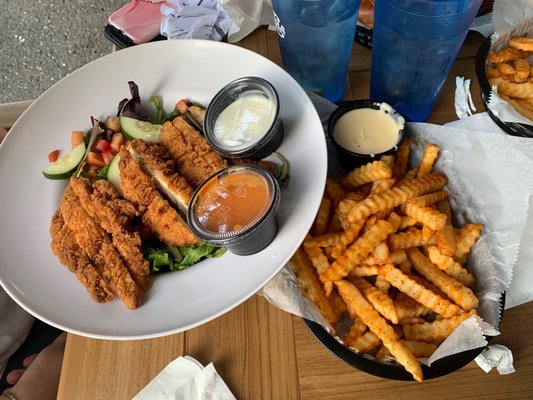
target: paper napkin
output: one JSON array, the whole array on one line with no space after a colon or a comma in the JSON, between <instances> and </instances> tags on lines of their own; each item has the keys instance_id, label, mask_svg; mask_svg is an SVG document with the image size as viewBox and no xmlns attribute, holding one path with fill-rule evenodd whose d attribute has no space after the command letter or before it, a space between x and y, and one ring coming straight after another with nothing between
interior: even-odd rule
<instances>
[{"instance_id":1,"label":"paper napkin","mask_svg":"<svg viewBox=\"0 0 533 400\"><path fill-rule=\"evenodd\" d=\"M204 368L198 361L191 357L187 356L180 356L169 364L144 388L132 399L135 400L234 400L236 399L216 371L212 362Z\"/></svg>"}]
</instances>

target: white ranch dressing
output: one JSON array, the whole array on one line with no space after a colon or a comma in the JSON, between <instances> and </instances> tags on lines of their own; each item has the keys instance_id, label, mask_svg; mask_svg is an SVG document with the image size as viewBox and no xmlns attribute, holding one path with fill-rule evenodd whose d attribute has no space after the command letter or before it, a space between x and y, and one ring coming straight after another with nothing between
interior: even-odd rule
<instances>
[{"instance_id":1,"label":"white ranch dressing","mask_svg":"<svg viewBox=\"0 0 533 400\"><path fill-rule=\"evenodd\" d=\"M382 103L380 109L364 108L351 110L339 118L336 123L333 130L333 137L338 144L346 149L355 153L372 155L385 152L397 145L399 138L399 132L404 126L404 121L402 117L397 114L393 115L394 111L389 105Z\"/></svg>"},{"instance_id":2,"label":"white ranch dressing","mask_svg":"<svg viewBox=\"0 0 533 400\"><path fill-rule=\"evenodd\" d=\"M244 93L221 112L217 118L214 125L214 135L218 141L224 145L231 147L243 146L254 143L261 139L272 125L274 117L273 106L271 100L257 92L251 91Z\"/></svg>"}]
</instances>

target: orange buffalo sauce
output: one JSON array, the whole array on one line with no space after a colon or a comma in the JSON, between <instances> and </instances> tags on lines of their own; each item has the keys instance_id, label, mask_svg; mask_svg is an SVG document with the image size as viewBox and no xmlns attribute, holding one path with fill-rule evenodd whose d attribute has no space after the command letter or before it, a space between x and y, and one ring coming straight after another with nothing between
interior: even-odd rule
<instances>
[{"instance_id":1,"label":"orange buffalo sauce","mask_svg":"<svg viewBox=\"0 0 533 400\"><path fill-rule=\"evenodd\" d=\"M208 231L220 233L230 232L243 228L258 218L263 216L270 202L270 193L266 182L261 176L246 172L227 175L223 175L208 182L200 191L196 208L198 222Z\"/></svg>"}]
</instances>

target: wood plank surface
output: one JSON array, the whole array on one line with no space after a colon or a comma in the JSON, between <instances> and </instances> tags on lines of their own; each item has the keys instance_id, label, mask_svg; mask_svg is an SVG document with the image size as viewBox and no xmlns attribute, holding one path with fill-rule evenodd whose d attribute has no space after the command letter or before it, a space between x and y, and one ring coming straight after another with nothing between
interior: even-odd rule
<instances>
[{"instance_id":1,"label":"wood plank surface","mask_svg":"<svg viewBox=\"0 0 533 400\"><path fill-rule=\"evenodd\" d=\"M473 362L454 374L421 383L391 381L369 375L351 367L332 354L317 341L301 319L275 308L260 296L254 296L238 307L213 321L186 332L157 339L124 342L95 340L69 334L63 364L58 399L129 399L143 387L174 358L186 354L194 357L204 364L213 362L218 372L238 399L278 399L282 400L343 399L393 399L397 400L430 399L533 399L533 340L530 333L533 329L533 302L506 311L501 328L502 334L491 342L503 344L512 349L515 359L516 374L501 376L496 371L486 374ZM467 39L430 117L429 122L442 123L457 119L453 105L456 74L472 80L472 94L478 111L483 111L474 70L474 57L483 39L480 35L471 34ZM357 44L353 48L345 98L368 98L371 51ZM238 44L281 64L281 60L275 32L261 28Z\"/></svg>"}]
</instances>

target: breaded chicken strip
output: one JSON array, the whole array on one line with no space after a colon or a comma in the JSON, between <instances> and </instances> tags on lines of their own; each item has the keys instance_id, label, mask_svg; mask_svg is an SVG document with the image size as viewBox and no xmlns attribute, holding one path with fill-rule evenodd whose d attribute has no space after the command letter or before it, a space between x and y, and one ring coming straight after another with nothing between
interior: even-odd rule
<instances>
[{"instance_id":1,"label":"breaded chicken strip","mask_svg":"<svg viewBox=\"0 0 533 400\"><path fill-rule=\"evenodd\" d=\"M140 140L134 140L128 143L127 148L130 153L139 164L144 172L152 177L158 189L185 215L187 214L187 209L194 190L189 184L187 180L178 173L175 163L171 156L164 147L154 143L151 143Z\"/></svg>"},{"instance_id":2,"label":"breaded chicken strip","mask_svg":"<svg viewBox=\"0 0 533 400\"><path fill-rule=\"evenodd\" d=\"M199 186L203 181L216 172L228 166L226 161L210 147L206 139L202 136L181 117L178 117L171 122L166 122L163 126L159 138L160 143L168 150L178 165L178 171L183 176L195 187Z\"/></svg>"},{"instance_id":3,"label":"breaded chicken strip","mask_svg":"<svg viewBox=\"0 0 533 400\"><path fill-rule=\"evenodd\" d=\"M140 166L134 159L124 146L120 152L120 160L119 165L121 180L121 184L124 195L124 197L135 205L145 207L146 210L142 218L143 222L152 230L160 240L169 245L179 247L199 243L200 241L191 231L186 222L182 219L178 213L157 191L155 185L150 178L142 170Z\"/></svg>"},{"instance_id":4,"label":"breaded chicken strip","mask_svg":"<svg viewBox=\"0 0 533 400\"><path fill-rule=\"evenodd\" d=\"M134 205L128 201L119 197L119 193L111 183L105 180L97 180L91 187L84 179L73 177L71 181L71 186L89 215L108 233L112 235L112 242L130 273L135 282L142 290L146 290L150 285L150 271L148 261L144 259L141 244L141 239L139 233L133 230L131 224L132 217L139 214Z\"/></svg>"},{"instance_id":5,"label":"breaded chicken strip","mask_svg":"<svg viewBox=\"0 0 533 400\"><path fill-rule=\"evenodd\" d=\"M89 257L103 277L117 293L128 309L135 309L141 304L142 298L142 292L133 279L114 247L108 235L88 213L84 209L71 186L69 184L62 197L60 203L60 208L61 214L67 226L73 233L77 243L80 247Z\"/></svg>"},{"instance_id":6,"label":"breaded chicken strip","mask_svg":"<svg viewBox=\"0 0 533 400\"><path fill-rule=\"evenodd\" d=\"M113 300L114 294L111 288L91 262L86 253L80 248L75 239L71 230L66 226L59 210L54 213L51 221L50 234L52 239L51 244L52 251L59 259L61 263L67 267L69 271L75 273L78 279L86 289L93 300L100 303L104 303Z\"/></svg>"}]
</instances>

